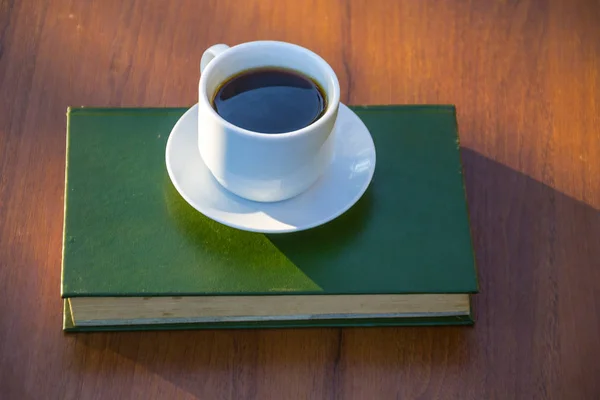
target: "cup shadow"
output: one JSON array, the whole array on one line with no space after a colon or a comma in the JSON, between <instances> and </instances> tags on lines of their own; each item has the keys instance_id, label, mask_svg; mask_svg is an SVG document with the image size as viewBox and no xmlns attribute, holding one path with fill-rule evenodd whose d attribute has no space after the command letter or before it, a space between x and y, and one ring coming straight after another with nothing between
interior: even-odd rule
<instances>
[{"instance_id":1,"label":"cup shadow","mask_svg":"<svg viewBox=\"0 0 600 400\"><path fill-rule=\"evenodd\" d=\"M324 328L100 333L81 334L72 348L73 368L84 371L95 371L97 358L113 359L119 374L133 373L134 366L139 365L198 398L222 390L241 398L265 379L289 381L291 373L313 380L316 373L322 380L306 384L331 389L351 378L356 365L364 375L390 371L397 375L417 373L436 379L437 373L464 376L480 376L479 370L489 370L500 376L515 376L518 385L539 379L539 371L556 368L557 343L562 343L561 358L574 360L600 357L593 332L584 327L600 322L594 310L600 309L600 297L588 295L594 291L597 262L600 258L600 246L592 246L592 238L600 238L600 211L588 205L469 149L462 149L468 202L480 283L480 293L474 297L476 324L471 327ZM320 251L326 251L326 245L347 246L359 239L362 226L374 211L373 200L368 192L353 208L336 220L313 230L286 235L268 235L269 239L285 253L288 240L306 240ZM469 390L485 393L486 382L482 381ZM569 327L559 326L557 320L569 320ZM230 382L232 387L220 388L223 381ZM312 272L308 266L304 271L309 277ZM588 307L580 307L585 300Z\"/></svg>"},{"instance_id":2,"label":"cup shadow","mask_svg":"<svg viewBox=\"0 0 600 400\"><path fill-rule=\"evenodd\" d=\"M356 203L353 207L337 218L323 225L307 230L283 234L266 234L265 236L303 272L321 287L327 291L326 280L320 279L320 266L311 262L310 254L318 254L321 260L333 257L343 248L347 246L353 246L353 243L360 240L361 233L368 223L370 215L374 212L373 191L371 186Z\"/></svg>"}]
</instances>

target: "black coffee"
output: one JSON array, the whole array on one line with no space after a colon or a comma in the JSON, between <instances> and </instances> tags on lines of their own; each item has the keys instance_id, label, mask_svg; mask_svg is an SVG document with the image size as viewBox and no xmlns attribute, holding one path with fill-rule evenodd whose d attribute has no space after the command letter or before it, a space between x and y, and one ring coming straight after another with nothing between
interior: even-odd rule
<instances>
[{"instance_id":1,"label":"black coffee","mask_svg":"<svg viewBox=\"0 0 600 400\"><path fill-rule=\"evenodd\" d=\"M215 96L212 104L217 113L227 121L239 127L256 132L273 134L293 131L306 127L321 117L326 108L326 98L323 91L318 84L311 79L297 72L285 69L269 67L247 70L230 78L220 87Z\"/></svg>"}]
</instances>

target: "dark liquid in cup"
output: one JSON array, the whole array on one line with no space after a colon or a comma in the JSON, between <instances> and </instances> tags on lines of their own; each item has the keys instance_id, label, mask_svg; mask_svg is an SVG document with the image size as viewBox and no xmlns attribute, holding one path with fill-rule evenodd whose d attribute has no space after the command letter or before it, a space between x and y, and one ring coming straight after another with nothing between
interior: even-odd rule
<instances>
[{"instance_id":1,"label":"dark liquid in cup","mask_svg":"<svg viewBox=\"0 0 600 400\"><path fill-rule=\"evenodd\" d=\"M306 127L321 117L326 110L327 102L324 92L318 84L310 78L292 70L270 67L264 67L245 71L232 77L223 83L216 93L212 103L213 107L219 115L227 121L239 127L256 132L270 134L285 133Z\"/></svg>"}]
</instances>

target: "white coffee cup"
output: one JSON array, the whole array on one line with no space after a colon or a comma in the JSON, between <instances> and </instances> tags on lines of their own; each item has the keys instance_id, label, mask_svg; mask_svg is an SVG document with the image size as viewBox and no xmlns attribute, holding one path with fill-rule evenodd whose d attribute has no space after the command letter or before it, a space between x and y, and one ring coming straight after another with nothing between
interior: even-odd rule
<instances>
[{"instance_id":1,"label":"white coffee cup","mask_svg":"<svg viewBox=\"0 0 600 400\"><path fill-rule=\"evenodd\" d=\"M198 145L202 159L217 181L225 188L240 197L255 201L270 202L289 199L305 191L316 182L332 160L333 152L333 134L338 112L340 96L339 82L332 68L320 56L305 48L289 43L274 41L254 41L230 47L219 43L206 50L201 59L201 75L199 83L199 106ZM263 66L289 68L314 79L326 93L327 107L323 115L311 124L301 129L289 132L274 134L255 132L233 125L221 117L213 108L212 101L221 84L242 71Z\"/></svg>"}]
</instances>

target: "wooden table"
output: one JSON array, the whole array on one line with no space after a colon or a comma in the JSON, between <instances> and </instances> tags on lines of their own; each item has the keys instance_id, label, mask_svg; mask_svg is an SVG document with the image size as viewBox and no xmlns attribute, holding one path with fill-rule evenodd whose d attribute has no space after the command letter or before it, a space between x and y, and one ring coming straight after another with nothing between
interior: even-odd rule
<instances>
[{"instance_id":1,"label":"wooden table","mask_svg":"<svg viewBox=\"0 0 600 400\"><path fill-rule=\"evenodd\" d=\"M0 399L258 398L454 399L600 399L600 3L591 1L401 1L397 0L297 1L266 0L168 1L0 0ZM234 331L195 331L64 335L61 330L60 270L63 211L66 106L72 105L153 106L187 106L196 102L199 59L206 46L221 42L232 44L266 38L294 42L319 52L338 72L344 102L349 104L452 103L457 106L481 291L474 301L478 321L475 327L323 329Z\"/></svg>"}]
</instances>

